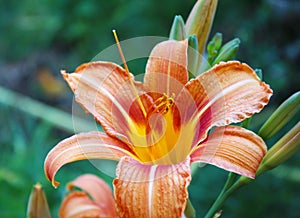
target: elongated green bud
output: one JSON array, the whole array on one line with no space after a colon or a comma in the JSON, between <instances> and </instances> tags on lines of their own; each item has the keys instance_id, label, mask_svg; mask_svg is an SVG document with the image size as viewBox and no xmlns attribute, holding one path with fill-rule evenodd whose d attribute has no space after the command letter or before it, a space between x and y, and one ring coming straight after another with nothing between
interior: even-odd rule
<instances>
[{"instance_id":1,"label":"elongated green bud","mask_svg":"<svg viewBox=\"0 0 300 218\"><path fill-rule=\"evenodd\" d=\"M185 26L183 18L179 15L176 15L173 22L170 33L169 38L175 40L179 40L177 41L183 40L187 37L186 34Z\"/></svg>"},{"instance_id":2,"label":"elongated green bud","mask_svg":"<svg viewBox=\"0 0 300 218\"><path fill-rule=\"evenodd\" d=\"M198 45L198 41L196 35L193 35L188 37L188 64L189 78L193 78L196 77L199 73L199 69L200 65L199 61L202 61L200 60L199 60Z\"/></svg>"},{"instance_id":3,"label":"elongated green bud","mask_svg":"<svg viewBox=\"0 0 300 218\"><path fill-rule=\"evenodd\" d=\"M213 61L211 65L213 66L213 65L217 64L222 61L226 61L234 59L235 56L237 52L239 47L240 41L238 38L236 38L228 42L224 45L222 47L218 53L218 54L214 60Z\"/></svg>"},{"instance_id":4,"label":"elongated green bud","mask_svg":"<svg viewBox=\"0 0 300 218\"><path fill-rule=\"evenodd\" d=\"M270 170L276 167L281 164L288 159L298 151L300 150L300 122L299 122L284 136L268 151L263 160L257 172L257 176L264 172L268 170Z\"/></svg>"},{"instance_id":5,"label":"elongated green bud","mask_svg":"<svg viewBox=\"0 0 300 218\"><path fill-rule=\"evenodd\" d=\"M270 138L283 127L286 123L290 121L290 120L300 109L300 91L298 91L281 104L269 118L261 128L258 133L262 138L266 140Z\"/></svg>"},{"instance_id":6,"label":"elongated green bud","mask_svg":"<svg viewBox=\"0 0 300 218\"><path fill-rule=\"evenodd\" d=\"M218 0L198 0L190 13L186 23L186 31L188 36L191 35L195 34L197 36L199 45L198 50L200 54L203 54L210 31L213 21L215 13L217 6Z\"/></svg>"},{"instance_id":7,"label":"elongated green bud","mask_svg":"<svg viewBox=\"0 0 300 218\"><path fill-rule=\"evenodd\" d=\"M51 217L47 201L46 196L41 185L39 183L34 186L32 191L28 202L27 213L27 218L41 218L41 217L45 218L49 218Z\"/></svg>"},{"instance_id":8,"label":"elongated green bud","mask_svg":"<svg viewBox=\"0 0 300 218\"><path fill-rule=\"evenodd\" d=\"M222 34L220 33L216 33L212 39L208 44L207 46L208 58L208 62L211 63L212 63L212 61L216 56L217 55L222 44Z\"/></svg>"}]
</instances>

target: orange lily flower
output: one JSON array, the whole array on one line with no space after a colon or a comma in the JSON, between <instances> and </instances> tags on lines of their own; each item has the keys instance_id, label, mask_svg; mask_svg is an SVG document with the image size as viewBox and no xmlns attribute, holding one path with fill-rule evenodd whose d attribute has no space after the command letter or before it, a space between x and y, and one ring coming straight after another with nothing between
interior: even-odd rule
<instances>
[{"instance_id":1,"label":"orange lily flower","mask_svg":"<svg viewBox=\"0 0 300 218\"><path fill-rule=\"evenodd\" d=\"M96 176L91 174L86 174L79 177L67 185L67 187L71 192L65 197L63 202L60 208L60 217L63 218L88 217L116 217L116 210L113 196L109 186L102 180ZM80 188L82 191L75 191L74 188Z\"/></svg>"},{"instance_id":2,"label":"orange lily flower","mask_svg":"<svg viewBox=\"0 0 300 218\"><path fill-rule=\"evenodd\" d=\"M134 81L133 77L127 70L113 63L107 62L94 62L81 65L76 69L75 73L69 74L63 71L63 76L75 94L75 100L101 124L106 133L96 132L80 133L62 141L51 150L45 160L45 174L55 187L59 184L53 177L64 164L83 159L109 159L119 161L114 182L114 194L118 216L123 217L181 217L185 207L188 196L187 188L191 179L190 163L201 162L211 164L219 167L251 178L255 178L255 173L267 149L263 140L253 132L237 126L227 126L228 124L239 122L261 111L268 102L272 92L268 85L259 80L254 71L248 65L235 61L221 63L195 78L188 81L187 59L187 40L181 41L175 41L169 40L156 45L150 54L143 83ZM216 127L209 135L208 132L212 127Z\"/></svg>"}]
</instances>

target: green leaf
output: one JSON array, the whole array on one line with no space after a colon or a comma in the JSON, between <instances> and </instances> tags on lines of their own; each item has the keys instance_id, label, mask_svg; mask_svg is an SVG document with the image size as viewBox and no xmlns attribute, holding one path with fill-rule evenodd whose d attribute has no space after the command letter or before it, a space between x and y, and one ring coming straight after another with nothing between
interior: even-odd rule
<instances>
[{"instance_id":1,"label":"green leaf","mask_svg":"<svg viewBox=\"0 0 300 218\"><path fill-rule=\"evenodd\" d=\"M62 129L68 132L74 133L73 123L77 123L77 131L82 132L91 130L89 128L94 126L94 123L88 120L83 119L79 117L74 116L58 109L37 101L28 97L12 91L0 86L0 104L1 104L15 108L27 114L45 121L53 125L58 128Z\"/></svg>"}]
</instances>

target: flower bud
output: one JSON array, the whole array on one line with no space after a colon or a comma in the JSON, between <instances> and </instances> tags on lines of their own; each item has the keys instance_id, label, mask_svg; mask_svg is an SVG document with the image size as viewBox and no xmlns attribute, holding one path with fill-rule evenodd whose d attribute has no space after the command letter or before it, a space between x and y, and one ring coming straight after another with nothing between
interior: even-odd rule
<instances>
[{"instance_id":1,"label":"flower bud","mask_svg":"<svg viewBox=\"0 0 300 218\"><path fill-rule=\"evenodd\" d=\"M281 104L269 118L261 128L258 133L264 140L266 140L270 138L284 126L300 109L300 91L298 91Z\"/></svg>"},{"instance_id":2,"label":"flower bud","mask_svg":"<svg viewBox=\"0 0 300 218\"><path fill-rule=\"evenodd\" d=\"M217 55L222 44L222 34L220 33L216 33L209 43L208 43L207 47L208 57L208 62L211 63L212 61L216 56Z\"/></svg>"},{"instance_id":3,"label":"flower bud","mask_svg":"<svg viewBox=\"0 0 300 218\"><path fill-rule=\"evenodd\" d=\"M32 192L31 192L28 204L27 211L27 217L30 218L38 218L42 217L45 218L49 218L51 217L47 201L46 196L42 187L41 184L37 183L33 188Z\"/></svg>"},{"instance_id":4,"label":"flower bud","mask_svg":"<svg viewBox=\"0 0 300 218\"><path fill-rule=\"evenodd\" d=\"M198 0L194 6L188 18L186 24L186 26L187 36L195 34L197 36L199 45L198 50L200 54L203 54L204 50L210 31L213 21L218 1L219 0Z\"/></svg>"},{"instance_id":5,"label":"flower bud","mask_svg":"<svg viewBox=\"0 0 300 218\"><path fill-rule=\"evenodd\" d=\"M235 56L238 51L239 46L240 42L241 41L237 38L236 38L232 40L223 45L221 49L219 51L215 59L213 60L211 65L214 66L214 65L220 63L218 62L232 60Z\"/></svg>"},{"instance_id":6,"label":"flower bud","mask_svg":"<svg viewBox=\"0 0 300 218\"><path fill-rule=\"evenodd\" d=\"M263 78L263 74L262 69L256 69L254 70L255 72L261 81Z\"/></svg>"},{"instance_id":7,"label":"flower bud","mask_svg":"<svg viewBox=\"0 0 300 218\"><path fill-rule=\"evenodd\" d=\"M184 24L184 20L183 19L180 15L176 15L174 18L174 20L171 29L169 38L175 40L179 40L177 41L184 40L186 37L186 32Z\"/></svg>"},{"instance_id":8,"label":"flower bud","mask_svg":"<svg viewBox=\"0 0 300 218\"><path fill-rule=\"evenodd\" d=\"M298 151L300 150L300 121L284 136L268 151L263 160L257 172L257 176L266 171L274 168L281 164L288 159Z\"/></svg>"},{"instance_id":9,"label":"flower bud","mask_svg":"<svg viewBox=\"0 0 300 218\"><path fill-rule=\"evenodd\" d=\"M193 35L188 37L188 64L189 78L194 78L199 75L200 62L201 60L198 53L198 43L196 35Z\"/></svg>"}]
</instances>

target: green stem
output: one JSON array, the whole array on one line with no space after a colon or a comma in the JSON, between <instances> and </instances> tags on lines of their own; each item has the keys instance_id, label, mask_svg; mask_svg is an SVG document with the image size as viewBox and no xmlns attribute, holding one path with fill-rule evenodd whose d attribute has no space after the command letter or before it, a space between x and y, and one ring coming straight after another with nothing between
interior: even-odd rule
<instances>
[{"instance_id":1,"label":"green stem","mask_svg":"<svg viewBox=\"0 0 300 218\"><path fill-rule=\"evenodd\" d=\"M234 182L235 182L238 175L232 172L231 171L228 175L227 181L226 182L221 192L221 193L224 192L231 187Z\"/></svg>"},{"instance_id":2,"label":"green stem","mask_svg":"<svg viewBox=\"0 0 300 218\"><path fill-rule=\"evenodd\" d=\"M205 218L213 218L218 211L219 211L221 207L229 196L234 192L244 185L248 184L251 180L251 179L242 176L241 178L234 183L235 180L237 176L237 174L231 173L229 173L228 178L222 190L212 206L211 207L205 216Z\"/></svg>"}]
</instances>

